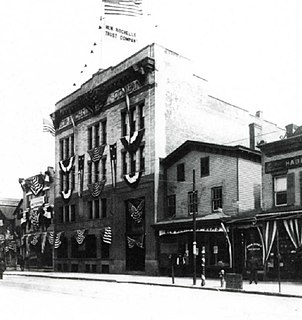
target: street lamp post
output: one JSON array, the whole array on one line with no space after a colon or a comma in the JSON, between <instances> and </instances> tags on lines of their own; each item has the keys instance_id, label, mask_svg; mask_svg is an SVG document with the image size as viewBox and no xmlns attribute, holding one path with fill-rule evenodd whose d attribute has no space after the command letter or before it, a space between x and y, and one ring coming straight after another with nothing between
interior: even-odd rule
<instances>
[{"instance_id":1,"label":"street lamp post","mask_svg":"<svg viewBox=\"0 0 302 320\"><path fill-rule=\"evenodd\" d=\"M195 189L195 170L193 170L193 200L192 198L193 204L193 245L193 285L196 285L196 260L197 250L196 245L197 247L196 238L196 220L197 202L197 195Z\"/></svg>"}]
</instances>

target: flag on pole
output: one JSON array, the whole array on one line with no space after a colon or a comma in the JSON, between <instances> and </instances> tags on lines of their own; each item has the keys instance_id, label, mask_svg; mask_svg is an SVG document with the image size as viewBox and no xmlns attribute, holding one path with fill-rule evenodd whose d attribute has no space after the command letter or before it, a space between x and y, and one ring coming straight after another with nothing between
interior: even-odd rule
<instances>
[{"instance_id":1,"label":"flag on pole","mask_svg":"<svg viewBox=\"0 0 302 320\"><path fill-rule=\"evenodd\" d=\"M142 0L103 0L104 4L104 14L107 15L121 15L130 16L134 17L142 15L142 10L141 6L142 4Z\"/></svg>"},{"instance_id":2,"label":"flag on pole","mask_svg":"<svg viewBox=\"0 0 302 320\"><path fill-rule=\"evenodd\" d=\"M117 160L117 144L115 143L111 145L110 146L110 160L111 166L112 184L113 188L117 187L116 186L116 178Z\"/></svg>"},{"instance_id":3,"label":"flag on pole","mask_svg":"<svg viewBox=\"0 0 302 320\"><path fill-rule=\"evenodd\" d=\"M43 132L48 132L52 134L52 136L55 136L55 129L53 124L50 120L43 118Z\"/></svg>"}]
</instances>

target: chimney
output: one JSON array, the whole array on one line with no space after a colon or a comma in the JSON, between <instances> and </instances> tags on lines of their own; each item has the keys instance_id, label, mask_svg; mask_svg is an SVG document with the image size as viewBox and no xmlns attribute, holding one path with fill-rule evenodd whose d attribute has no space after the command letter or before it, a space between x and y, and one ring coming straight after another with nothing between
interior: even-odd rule
<instances>
[{"instance_id":1,"label":"chimney","mask_svg":"<svg viewBox=\"0 0 302 320\"><path fill-rule=\"evenodd\" d=\"M286 125L286 136L287 138L293 136L295 132L298 127L297 125L293 124L288 124L290 125Z\"/></svg>"},{"instance_id":2,"label":"chimney","mask_svg":"<svg viewBox=\"0 0 302 320\"><path fill-rule=\"evenodd\" d=\"M251 123L250 125L249 123L249 132L250 146L248 146L252 149L256 149L257 145L261 142L262 136L262 126L260 125L255 123Z\"/></svg>"},{"instance_id":3,"label":"chimney","mask_svg":"<svg viewBox=\"0 0 302 320\"><path fill-rule=\"evenodd\" d=\"M258 118L262 119L263 113L262 111L257 111L255 116Z\"/></svg>"}]
</instances>

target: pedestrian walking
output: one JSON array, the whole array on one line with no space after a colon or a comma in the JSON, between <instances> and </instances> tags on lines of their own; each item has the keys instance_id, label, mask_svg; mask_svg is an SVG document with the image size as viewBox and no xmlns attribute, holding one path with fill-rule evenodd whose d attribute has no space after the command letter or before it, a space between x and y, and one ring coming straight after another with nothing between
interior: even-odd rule
<instances>
[{"instance_id":1,"label":"pedestrian walking","mask_svg":"<svg viewBox=\"0 0 302 320\"><path fill-rule=\"evenodd\" d=\"M0 279L3 279L3 272L5 271L6 267L5 261L1 258L0 261Z\"/></svg>"},{"instance_id":2,"label":"pedestrian walking","mask_svg":"<svg viewBox=\"0 0 302 320\"><path fill-rule=\"evenodd\" d=\"M254 282L256 285L258 281L258 262L256 257L252 255L248 263L249 265L250 279L250 284L251 284Z\"/></svg>"}]
</instances>

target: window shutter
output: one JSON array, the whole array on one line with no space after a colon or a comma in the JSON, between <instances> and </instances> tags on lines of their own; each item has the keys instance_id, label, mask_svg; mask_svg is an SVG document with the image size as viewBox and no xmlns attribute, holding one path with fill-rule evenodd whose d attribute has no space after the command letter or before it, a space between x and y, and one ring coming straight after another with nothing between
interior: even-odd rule
<instances>
[{"instance_id":1,"label":"window shutter","mask_svg":"<svg viewBox=\"0 0 302 320\"><path fill-rule=\"evenodd\" d=\"M289 173L287 176L287 199L288 205L294 205L295 203L295 177L294 173Z\"/></svg>"}]
</instances>

